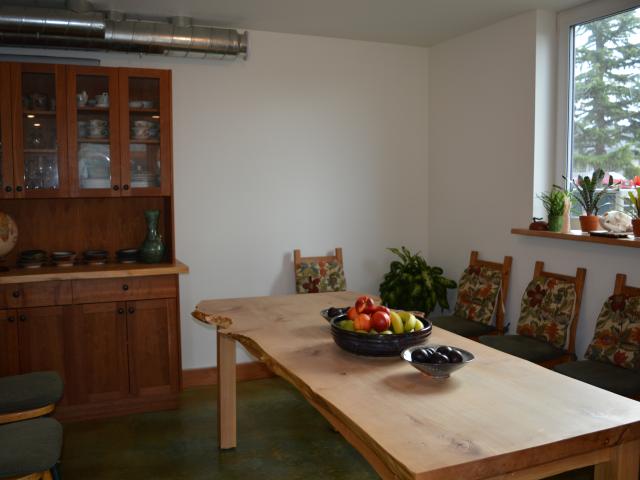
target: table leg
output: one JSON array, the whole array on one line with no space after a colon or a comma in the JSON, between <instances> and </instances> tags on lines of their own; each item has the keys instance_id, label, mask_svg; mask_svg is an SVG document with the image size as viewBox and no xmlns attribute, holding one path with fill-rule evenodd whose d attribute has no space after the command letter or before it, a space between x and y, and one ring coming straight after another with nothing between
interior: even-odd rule
<instances>
[{"instance_id":1,"label":"table leg","mask_svg":"<svg viewBox=\"0 0 640 480\"><path fill-rule=\"evenodd\" d=\"M611 458L609 462L598 464L595 467L595 471L594 480L637 480L638 478L640 459L640 440L624 443L614 448L611 454Z\"/></svg>"},{"instance_id":2,"label":"table leg","mask_svg":"<svg viewBox=\"0 0 640 480\"><path fill-rule=\"evenodd\" d=\"M217 366L218 388L218 436L220 449L229 449L236 448L236 347L234 339L221 333L218 328L217 337Z\"/></svg>"}]
</instances>

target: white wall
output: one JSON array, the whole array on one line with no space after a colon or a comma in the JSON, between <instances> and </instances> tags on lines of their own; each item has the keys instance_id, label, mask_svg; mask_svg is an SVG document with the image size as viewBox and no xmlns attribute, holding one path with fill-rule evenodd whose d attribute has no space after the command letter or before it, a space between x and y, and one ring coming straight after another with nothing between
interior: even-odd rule
<instances>
[{"instance_id":1,"label":"white wall","mask_svg":"<svg viewBox=\"0 0 640 480\"><path fill-rule=\"evenodd\" d=\"M543 95L546 85L535 85L545 74L535 70L536 59L545 58L544 53L535 50L549 44L540 35L552 35L549 14L530 12L434 46L429 53L429 223L429 261L442 266L451 277L458 278L468 261L469 252L476 248L484 258L500 260L505 254L514 256L511 292L507 307L507 320L515 330L522 293L531 277L535 260L544 260L549 271L572 274L578 266L587 267L587 275L581 319L578 327L577 354L583 354L593 334L596 319L603 301L611 294L616 272L626 272L632 285L640 284L637 253L635 249L510 235L511 227L526 227L530 221L533 192L533 171L536 154L534 133L541 123L533 107L544 100L535 95ZM540 68L553 68L552 64L545 66L543 61Z\"/></svg>"},{"instance_id":2,"label":"white wall","mask_svg":"<svg viewBox=\"0 0 640 480\"><path fill-rule=\"evenodd\" d=\"M201 299L294 293L292 250L299 247L307 255L325 255L337 246L343 246L348 289L374 293L390 262L385 247L402 245L427 251L426 109L427 52L424 48L251 31L249 61L210 61L88 53L56 52L65 56L99 57L105 65L169 68L173 70L174 181L177 257L190 266L191 274L181 277L181 312L183 368L215 365L215 332L195 323L189 313Z\"/></svg>"}]
</instances>

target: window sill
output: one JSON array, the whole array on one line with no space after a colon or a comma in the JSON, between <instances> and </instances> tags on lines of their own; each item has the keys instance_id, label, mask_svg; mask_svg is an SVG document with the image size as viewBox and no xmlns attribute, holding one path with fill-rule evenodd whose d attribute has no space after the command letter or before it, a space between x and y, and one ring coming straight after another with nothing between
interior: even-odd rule
<instances>
[{"instance_id":1,"label":"window sill","mask_svg":"<svg viewBox=\"0 0 640 480\"><path fill-rule=\"evenodd\" d=\"M540 237L563 240L568 240L592 243L635 248L640 248L640 237L633 237L633 234L628 238L612 238L592 236L579 230L573 230L568 234L546 231L536 231L527 229L513 228L511 231L512 234L536 237Z\"/></svg>"}]
</instances>

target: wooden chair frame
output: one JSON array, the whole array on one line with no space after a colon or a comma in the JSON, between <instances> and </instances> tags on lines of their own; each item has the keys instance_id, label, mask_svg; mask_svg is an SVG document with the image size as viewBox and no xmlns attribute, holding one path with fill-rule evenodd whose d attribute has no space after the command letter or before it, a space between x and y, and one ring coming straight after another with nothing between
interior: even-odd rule
<instances>
[{"instance_id":1,"label":"wooden chair frame","mask_svg":"<svg viewBox=\"0 0 640 480\"><path fill-rule=\"evenodd\" d=\"M626 296L633 297L640 296L640 287L634 287L626 285L627 275L619 273L616 276L615 285L613 294L618 295L622 294Z\"/></svg>"},{"instance_id":2,"label":"wooden chair frame","mask_svg":"<svg viewBox=\"0 0 640 480\"><path fill-rule=\"evenodd\" d=\"M14 412L0 414L0 425L39 417L46 415L50 413L54 410L55 406L54 404L50 404L45 406L30 410Z\"/></svg>"},{"instance_id":3,"label":"wooden chair frame","mask_svg":"<svg viewBox=\"0 0 640 480\"><path fill-rule=\"evenodd\" d=\"M567 350L568 353L558 358L540 363L547 368L552 368L556 365L570 361L575 360L575 341L581 306L583 292L586 275L586 269L581 267L577 268L575 276L553 273L544 270L544 262L540 261L536 261L534 271L533 278L542 277L553 278L574 284L576 292L576 299L569 332L569 340Z\"/></svg>"},{"instance_id":4,"label":"wooden chair frame","mask_svg":"<svg viewBox=\"0 0 640 480\"><path fill-rule=\"evenodd\" d=\"M496 318L495 325L497 334L503 335L504 331L505 306L508 296L511 270L513 258L509 256L504 257L503 263L488 261L479 259L479 253L475 250L471 252L470 257L469 266L482 266L489 269L499 271L501 274L501 287L497 301Z\"/></svg>"},{"instance_id":5,"label":"wooden chair frame","mask_svg":"<svg viewBox=\"0 0 640 480\"><path fill-rule=\"evenodd\" d=\"M344 268L343 259L342 248L338 247L335 250L335 255L331 256L307 257L301 257L301 253L299 249L294 249L294 266L296 270L303 261L312 262L318 262L323 261L327 262L332 261L337 261Z\"/></svg>"},{"instance_id":6,"label":"wooden chair frame","mask_svg":"<svg viewBox=\"0 0 640 480\"><path fill-rule=\"evenodd\" d=\"M38 472L24 476L18 477L11 477L6 480L53 480L53 476L49 470L46 471L42 472Z\"/></svg>"}]
</instances>

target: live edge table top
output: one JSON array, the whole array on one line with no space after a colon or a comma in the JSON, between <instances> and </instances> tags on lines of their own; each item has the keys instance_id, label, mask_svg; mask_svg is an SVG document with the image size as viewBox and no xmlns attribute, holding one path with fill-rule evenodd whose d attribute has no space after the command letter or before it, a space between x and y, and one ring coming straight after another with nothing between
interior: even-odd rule
<instances>
[{"instance_id":1,"label":"live edge table top","mask_svg":"<svg viewBox=\"0 0 640 480\"><path fill-rule=\"evenodd\" d=\"M353 435L351 443L366 445L388 472L399 478L442 479L510 478L507 474L617 446L640 438L640 403L602 390L435 327L428 343L458 346L473 353L475 360L442 382L426 377L399 358L378 358L360 357L341 350L332 340L329 326L319 313L322 308L351 305L358 294L351 292L335 293L280 296L201 301L197 307L203 321L218 325L219 333L237 340L279 375L288 380L317 408L347 426Z\"/></svg>"}]
</instances>

